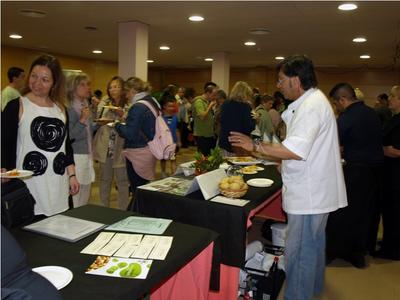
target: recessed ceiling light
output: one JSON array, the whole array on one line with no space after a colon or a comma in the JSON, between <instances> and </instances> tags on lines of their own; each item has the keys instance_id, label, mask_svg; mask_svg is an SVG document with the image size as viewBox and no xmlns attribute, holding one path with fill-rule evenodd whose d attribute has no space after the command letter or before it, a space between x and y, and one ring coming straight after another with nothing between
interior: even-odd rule
<instances>
[{"instance_id":1,"label":"recessed ceiling light","mask_svg":"<svg viewBox=\"0 0 400 300\"><path fill-rule=\"evenodd\" d=\"M271 33L271 30L270 30L266 28L261 28L261 27L259 28L253 28L249 30L249 33L255 35L266 35Z\"/></svg>"},{"instance_id":2,"label":"recessed ceiling light","mask_svg":"<svg viewBox=\"0 0 400 300\"><path fill-rule=\"evenodd\" d=\"M163 45L165 46L160 46L159 49L162 50L167 51L165 50L170 50L170 48L171 47L167 46Z\"/></svg>"},{"instance_id":3,"label":"recessed ceiling light","mask_svg":"<svg viewBox=\"0 0 400 300\"><path fill-rule=\"evenodd\" d=\"M97 50L93 50L92 53L97 54L101 54L102 52L102 50L101 50L95 49Z\"/></svg>"},{"instance_id":4,"label":"recessed ceiling light","mask_svg":"<svg viewBox=\"0 0 400 300\"><path fill-rule=\"evenodd\" d=\"M213 58L206 58L203 60L208 61L213 61Z\"/></svg>"},{"instance_id":5,"label":"recessed ceiling light","mask_svg":"<svg viewBox=\"0 0 400 300\"><path fill-rule=\"evenodd\" d=\"M357 37L352 40L352 41L356 43L362 43L367 41L368 40L364 37Z\"/></svg>"},{"instance_id":6,"label":"recessed ceiling light","mask_svg":"<svg viewBox=\"0 0 400 300\"><path fill-rule=\"evenodd\" d=\"M22 36L18 34L10 34L9 37L13 39L22 39Z\"/></svg>"},{"instance_id":7,"label":"recessed ceiling light","mask_svg":"<svg viewBox=\"0 0 400 300\"><path fill-rule=\"evenodd\" d=\"M360 55L360 58L363 59L369 59L370 57L370 55L366 54L362 55Z\"/></svg>"},{"instance_id":8,"label":"recessed ceiling light","mask_svg":"<svg viewBox=\"0 0 400 300\"><path fill-rule=\"evenodd\" d=\"M282 56L276 56L275 59L278 60L282 60L285 58Z\"/></svg>"},{"instance_id":9,"label":"recessed ceiling light","mask_svg":"<svg viewBox=\"0 0 400 300\"><path fill-rule=\"evenodd\" d=\"M190 21L196 22L200 22L204 20L204 17L197 15L193 15L188 18Z\"/></svg>"},{"instance_id":10,"label":"recessed ceiling light","mask_svg":"<svg viewBox=\"0 0 400 300\"><path fill-rule=\"evenodd\" d=\"M255 46L256 44L256 43L252 41L248 41L244 43L244 45L249 46Z\"/></svg>"},{"instance_id":11,"label":"recessed ceiling light","mask_svg":"<svg viewBox=\"0 0 400 300\"><path fill-rule=\"evenodd\" d=\"M38 18L42 18L46 16L47 14L46 12L32 9L24 9L19 11L19 14L25 16L25 17Z\"/></svg>"},{"instance_id":12,"label":"recessed ceiling light","mask_svg":"<svg viewBox=\"0 0 400 300\"><path fill-rule=\"evenodd\" d=\"M338 8L339 10L348 11L354 10L358 8L358 6L356 4L352 3L345 3L338 6Z\"/></svg>"},{"instance_id":13,"label":"recessed ceiling light","mask_svg":"<svg viewBox=\"0 0 400 300\"><path fill-rule=\"evenodd\" d=\"M67 72L82 73L82 70L78 69L62 69L62 71Z\"/></svg>"},{"instance_id":14,"label":"recessed ceiling light","mask_svg":"<svg viewBox=\"0 0 400 300\"><path fill-rule=\"evenodd\" d=\"M149 60L151 59L147 60L147 63L153 63L155 61L153 60Z\"/></svg>"}]
</instances>

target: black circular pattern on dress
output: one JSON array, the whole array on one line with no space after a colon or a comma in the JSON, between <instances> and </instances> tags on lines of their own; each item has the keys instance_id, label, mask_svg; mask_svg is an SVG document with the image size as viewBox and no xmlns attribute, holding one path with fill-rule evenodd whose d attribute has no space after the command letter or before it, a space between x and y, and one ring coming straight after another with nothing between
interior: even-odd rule
<instances>
[{"instance_id":1,"label":"black circular pattern on dress","mask_svg":"<svg viewBox=\"0 0 400 300\"><path fill-rule=\"evenodd\" d=\"M31 125L31 137L36 146L40 149L45 151L54 152L58 151L61 147L65 138L66 134L66 127L64 123L60 119L54 118L44 117L40 116L33 119Z\"/></svg>"},{"instance_id":2,"label":"black circular pattern on dress","mask_svg":"<svg viewBox=\"0 0 400 300\"><path fill-rule=\"evenodd\" d=\"M59 175L63 175L65 172L66 159L66 155L62 152L61 152L57 154L53 162L53 169L55 173Z\"/></svg>"},{"instance_id":3,"label":"black circular pattern on dress","mask_svg":"<svg viewBox=\"0 0 400 300\"><path fill-rule=\"evenodd\" d=\"M32 171L34 173L33 176L36 176L41 175L45 173L48 165L48 161L46 157L41 153L37 151L31 151L26 154L23 161L23 169Z\"/></svg>"}]
</instances>

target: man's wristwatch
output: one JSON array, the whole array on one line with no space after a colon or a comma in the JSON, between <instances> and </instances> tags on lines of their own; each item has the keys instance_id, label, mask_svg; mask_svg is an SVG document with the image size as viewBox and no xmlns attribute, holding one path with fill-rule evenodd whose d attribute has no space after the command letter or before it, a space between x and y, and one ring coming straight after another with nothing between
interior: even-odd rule
<instances>
[{"instance_id":1,"label":"man's wristwatch","mask_svg":"<svg viewBox=\"0 0 400 300\"><path fill-rule=\"evenodd\" d=\"M256 138L252 140L253 144L253 147L252 152L257 152L259 151L259 147L261 142L261 139L257 138Z\"/></svg>"}]
</instances>

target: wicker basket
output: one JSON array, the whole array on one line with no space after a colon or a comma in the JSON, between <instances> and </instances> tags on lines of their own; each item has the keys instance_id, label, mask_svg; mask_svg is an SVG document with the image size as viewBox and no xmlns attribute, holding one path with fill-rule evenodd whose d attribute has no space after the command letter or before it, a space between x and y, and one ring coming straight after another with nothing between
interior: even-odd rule
<instances>
[{"instance_id":1,"label":"wicker basket","mask_svg":"<svg viewBox=\"0 0 400 300\"><path fill-rule=\"evenodd\" d=\"M248 189L248 187L246 183L245 187L239 190L233 190L235 191L228 189L220 189L221 194L227 197L232 198L239 198L245 195Z\"/></svg>"}]
</instances>

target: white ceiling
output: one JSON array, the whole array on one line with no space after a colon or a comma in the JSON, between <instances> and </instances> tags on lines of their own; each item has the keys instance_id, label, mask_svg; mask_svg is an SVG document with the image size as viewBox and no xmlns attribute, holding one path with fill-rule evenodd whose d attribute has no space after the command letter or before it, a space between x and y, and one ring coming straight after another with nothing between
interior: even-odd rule
<instances>
[{"instance_id":1,"label":"white ceiling","mask_svg":"<svg viewBox=\"0 0 400 300\"><path fill-rule=\"evenodd\" d=\"M304 53L309 55L317 66L346 67L358 67L367 64L371 67L399 67L400 53L400 1L358 1L358 10L345 12L337 9L340 2L330 1L309 2L295 1L226 1L222 2L164 1L88 1L84 2L68 1L45 1L41 2L21 1L1 1L1 44L89 58L96 58L111 61L117 61L118 45L118 22L131 21L138 21L149 24L149 59L156 60L151 66L204 67L209 66L210 62L204 62L203 58L212 56L214 52L224 51L229 52L231 65L235 67L273 66L277 63L273 58L278 55L285 56L296 53ZM33 9L46 12L47 16L43 18L29 18L19 14L20 9ZM266 27L272 31L269 35L259 36L249 35L249 28ZM205 21L200 23L188 22L187 17L195 12L205 17ZM365 35L369 41L362 44L356 44L351 41L356 35ZM9 34L15 32L23 35L24 39L16 40L8 39ZM258 43L253 47L244 47L243 42L250 39ZM164 43L172 48L167 52L161 51L157 48ZM96 56L90 52L97 47L103 50L103 54ZM367 61L358 57L366 52L372 57ZM86 31L85 26L98 27L97 31Z\"/></svg>"}]
</instances>

